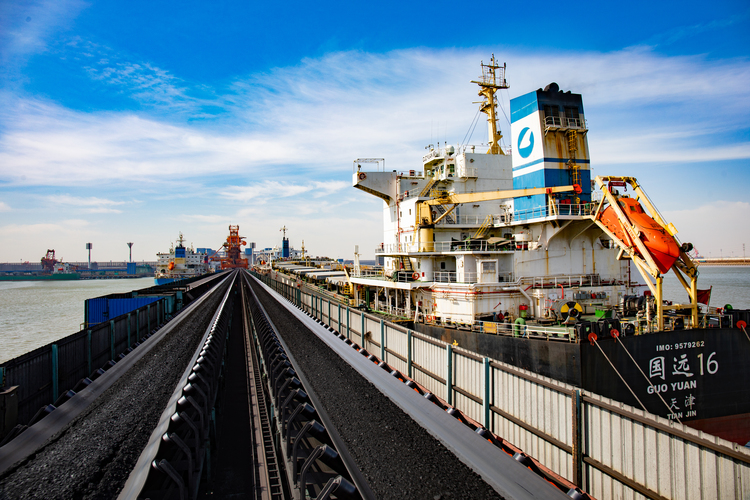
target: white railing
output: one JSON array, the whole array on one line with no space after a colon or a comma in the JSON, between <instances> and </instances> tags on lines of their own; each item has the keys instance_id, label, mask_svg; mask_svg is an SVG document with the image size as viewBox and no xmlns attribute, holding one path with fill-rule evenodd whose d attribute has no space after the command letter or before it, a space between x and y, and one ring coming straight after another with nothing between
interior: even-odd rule
<instances>
[{"instance_id":1,"label":"white railing","mask_svg":"<svg viewBox=\"0 0 750 500\"><path fill-rule=\"evenodd\" d=\"M502 251L501 245L497 243L490 244L485 240L469 240L465 241L437 242L430 242L422 246L425 252L461 252L474 251L478 252L487 251ZM384 244L375 249L375 254L392 253L417 253L421 251L419 243L415 242L414 243Z\"/></svg>"},{"instance_id":2,"label":"white railing","mask_svg":"<svg viewBox=\"0 0 750 500\"><path fill-rule=\"evenodd\" d=\"M554 275L542 276L522 277L520 281L522 285L529 285L535 288L555 287L564 286L572 287L575 286L601 286L602 282L600 275L596 274L589 274L585 275Z\"/></svg>"},{"instance_id":3,"label":"white railing","mask_svg":"<svg viewBox=\"0 0 750 500\"><path fill-rule=\"evenodd\" d=\"M482 333L502 335L530 338L540 338L548 340L562 340L570 342L575 342L576 338L574 328L562 327L544 327L536 325L532 326L524 324L490 322L479 322L480 330Z\"/></svg>"},{"instance_id":4,"label":"white railing","mask_svg":"<svg viewBox=\"0 0 750 500\"><path fill-rule=\"evenodd\" d=\"M514 211L508 222L519 221L525 221L533 219L544 218L554 216L577 216L581 217L591 215L596 210L596 205L591 203L575 204L561 204L559 203L555 205L555 214L551 211L549 206L542 206L534 207L530 209Z\"/></svg>"},{"instance_id":5,"label":"white railing","mask_svg":"<svg viewBox=\"0 0 750 500\"><path fill-rule=\"evenodd\" d=\"M478 169L475 167L468 167L464 165L459 164L457 172L459 177L464 178L473 178L478 177Z\"/></svg>"},{"instance_id":6,"label":"white railing","mask_svg":"<svg viewBox=\"0 0 750 500\"><path fill-rule=\"evenodd\" d=\"M384 277L384 271L381 269L377 270L369 269L364 269L364 268L360 270L359 274L353 274L353 276L361 277L376 278L380 278Z\"/></svg>"},{"instance_id":7,"label":"white railing","mask_svg":"<svg viewBox=\"0 0 750 500\"><path fill-rule=\"evenodd\" d=\"M544 122L546 127L555 127L577 129L585 129L585 121L583 117L579 115L579 118L574 118L555 116L545 116L545 120Z\"/></svg>"}]
</instances>

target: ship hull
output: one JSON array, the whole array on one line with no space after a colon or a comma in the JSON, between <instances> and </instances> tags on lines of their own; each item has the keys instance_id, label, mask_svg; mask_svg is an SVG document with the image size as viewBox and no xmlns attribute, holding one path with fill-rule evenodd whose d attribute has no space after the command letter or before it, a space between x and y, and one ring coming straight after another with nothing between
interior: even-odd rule
<instances>
[{"instance_id":1,"label":"ship hull","mask_svg":"<svg viewBox=\"0 0 750 500\"><path fill-rule=\"evenodd\" d=\"M162 285L178 281L183 278L155 278L154 280L156 285Z\"/></svg>"},{"instance_id":2,"label":"ship hull","mask_svg":"<svg viewBox=\"0 0 750 500\"><path fill-rule=\"evenodd\" d=\"M457 342L459 346L489 357L624 403L639 408L645 407L648 412L670 419L678 419L685 424L743 445L750 440L750 383L750 368L745 360L750 359L750 343L740 329L718 328L671 331L621 338L621 343L611 338L600 338L598 347L587 342L573 343L501 336L415 324L415 330L450 343Z\"/></svg>"},{"instance_id":3,"label":"ship hull","mask_svg":"<svg viewBox=\"0 0 750 500\"><path fill-rule=\"evenodd\" d=\"M55 281L80 280L80 273L57 273L59 274L39 275L4 275L0 276L0 281Z\"/></svg>"}]
</instances>

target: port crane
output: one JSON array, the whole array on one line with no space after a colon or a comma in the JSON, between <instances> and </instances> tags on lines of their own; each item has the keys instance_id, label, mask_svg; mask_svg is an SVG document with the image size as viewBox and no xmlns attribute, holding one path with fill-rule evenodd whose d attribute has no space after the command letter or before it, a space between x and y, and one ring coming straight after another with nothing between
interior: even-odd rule
<instances>
[{"instance_id":1,"label":"port crane","mask_svg":"<svg viewBox=\"0 0 750 500\"><path fill-rule=\"evenodd\" d=\"M241 268L248 269L248 260L242 256L241 250L241 246L246 246L247 244L243 236L239 236L239 225L229 225L229 235L221 247L224 251L224 255L218 259L221 263L220 267L222 270L229 269ZM216 260L215 256L218 252L218 250L211 256L212 260Z\"/></svg>"},{"instance_id":2,"label":"port crane","mask_svg":"<svg viewBox=\"0 0 750 500\"><path fill-rule=\"evenodd\" d=\"M43 271L48 272L53 272L55 264L59 262L55 257L55 249L48 249L46 255L41 259L41 263Z\"/></svg>"}]
</instances>

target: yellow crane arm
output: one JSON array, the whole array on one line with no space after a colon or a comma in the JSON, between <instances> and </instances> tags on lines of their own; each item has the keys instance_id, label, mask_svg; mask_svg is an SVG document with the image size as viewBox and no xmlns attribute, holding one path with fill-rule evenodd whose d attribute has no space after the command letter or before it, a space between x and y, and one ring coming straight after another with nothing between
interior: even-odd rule
<instances>
[{"instance_id":1,"label":"yellow crane arm","mask_svg":"<svg viewBox=\"0 0 750 500\"><path fill-rule=\"evenodd\" d=\"M550 194L573 191L580 194L581 190L580 185L570 185L545 188L533 188L482 192L476 193L471 193L449 194L446 196L425 201L424 203L428 205L434 205L457 204L512 198L516 198L541 194Z\"/></svg>"}]
</instances>

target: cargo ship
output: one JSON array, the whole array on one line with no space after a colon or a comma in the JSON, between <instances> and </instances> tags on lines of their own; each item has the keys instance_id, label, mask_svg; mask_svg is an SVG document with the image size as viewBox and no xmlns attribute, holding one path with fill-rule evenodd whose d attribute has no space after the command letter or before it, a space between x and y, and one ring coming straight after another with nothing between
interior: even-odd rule
<instances>
[{"instance_id":1,"label":"cargo ship","mask_svg":"<svg viewBox=\"0 0 750 500\"><path fill-rule=\"evenodd\" d=\"M706 291L698 289L699 263L690 257L691 244L679 242L675 226L665 221L636 179L628 176L592 176L587 137L588 128L581 95L562 90L554 83L510 100L511 147L503 147L497 123L496 91L508 88L504 67L493 58L476 81L488 123L488 142L483 145L429 145L419 168L406 171L387 170L383 158L356 159L353 166L353 186L383 200L383 242L375 252L383 267L372 271L355 264L351 277L337 282L355 305L385 312L412 324L414 329L494 358L743 444L750 441L750 342L746 329L750 312L707 307ZM685 288L686 304L673 303L662 296L663 275L673 272Z\"/></svg>"},{"instance_id":2,"label":"cargo ship","mask_svg":"<svg viewBox=\"0 0 750 500\"><path fill-rule=\"evenodd\" d=\"M210 272L209 261L209 255L196 252L193 247L185 248L183 235L180 231L178 238L167 253L157 253L157 265L155 273L155 281L156 285L160 285L198 276Z\"/></svg>"},{"instance_id":3,"label":"cargo ship","mask_svg":"<svg viewBox=\"0 0 750 500\"><path fill-rule=\"evenodd\" d=\"M7 272L0 274L0 281L56 281L79 280L81 277L79 273L75 272L75 268L69 264L55 258L55 249L48 249L46 255L41 258L41 270L17 271Z\"/></svg>"}]
</instances>

